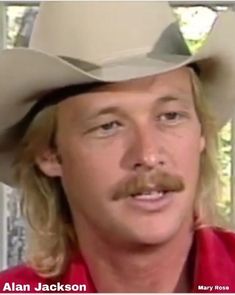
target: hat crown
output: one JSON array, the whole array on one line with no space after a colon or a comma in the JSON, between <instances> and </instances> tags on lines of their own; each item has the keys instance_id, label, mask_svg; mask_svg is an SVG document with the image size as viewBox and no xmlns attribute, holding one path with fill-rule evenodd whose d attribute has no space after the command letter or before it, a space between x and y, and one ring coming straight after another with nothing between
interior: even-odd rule
<instances>
[{"instance_id":1,"label":"hat crown","mask_svg":"<svg viewBox=\"0 0 235 295\"><path fill-rule=\"evenodd\" d=\"M145 54L151 52L162 33L168 26L176 21L171 8L167 2L147 1L126 1L96 1L92 2L88 1L82 1L68 2L63 1L61 2L42 2L34 27L30 43L30 47L54 55L73 58L89 62L98 65L115 60L137 55Z\"/></svg>"}]
</instances>

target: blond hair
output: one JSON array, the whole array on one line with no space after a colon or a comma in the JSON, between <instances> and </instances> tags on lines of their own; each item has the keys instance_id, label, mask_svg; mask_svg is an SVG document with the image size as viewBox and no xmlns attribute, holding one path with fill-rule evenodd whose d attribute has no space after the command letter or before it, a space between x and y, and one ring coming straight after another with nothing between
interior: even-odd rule
<instances>
[{"instance_id":1,"label":"blond hair","mask_svg":"<svg viewBox=\"0 0 235 295\"><path fill-rule=\"evenodd\" d=\"M225 225L224 221L218 210L217 203L221 187L218 174L219 164L217 160L218 148L218 133L219 129L215 117L203 92L202 85L198 77L192 69L190 69L195 109L201 126L201 131L206 143L200 159L200 171L197 198L195 198L195 205L196 223L195 225L199 227L203 225Z\"/></svg>"},{"instance_id":2,"label":"blond hair","mask_svg":"<svg viewBox=\"0 0 235 295\"><path fill-rule=\"evenodd\" d=\"M21 204L22 212L29 224L28 233L29 243L27 251L27 262L42 276L47 277L56 276L62 273L69 259L71 252L76 246L76 237L68 205L59 179L55 178L49 178L42 173L35 162L35 157L47 147L53 148L56 126L56 111L57 105L47 108L38 114L30 125L22 140L17 154L15 163L16 167L16 178L22 191L21 198Z\"/></svg>"},{"instance_id":3,"label":"blond hair","mask_svg":"<svg viewBox=\"0 0 235 295\"><path fill-rule=\"evenodd\" d=\"M22 207L23 213L30 225L29 233L28 258L28 262L41 276L48 277L57 276L63 272L68 262L73 250L77 250L78 246L74 227L66 198L59 179L51 178L44 175L39 169L35 163L35 157L45 148L55 148L54 143L56 128L56 110L57 106L54 105L46 108L37 114L24 135L19 147L15 163L16 167L16 178L19 185L22 190ZM193 88L196 112L202 127L202 133L206 140L206 146L201 158L201 171L200 175L198 195L195 202L195 210L201 221L210 224L214 224L217 215L216 208L217 183L216 146L216 128L214 120L209 111L201 87L200 82L193 70L190 70Z\"/></svg>"}]
</instances>

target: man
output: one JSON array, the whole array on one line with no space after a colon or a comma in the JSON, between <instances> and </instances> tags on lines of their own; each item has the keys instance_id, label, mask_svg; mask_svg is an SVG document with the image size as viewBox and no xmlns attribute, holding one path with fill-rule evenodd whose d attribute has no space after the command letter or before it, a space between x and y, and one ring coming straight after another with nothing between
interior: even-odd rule
<instances>
[{"instance_id":1,"label":"man","mask_svg":"<svg viewBox=\"0 0 235 295\"><path fill-rule=\"evenodd\" d=\"M235 28L235 19L233 11L220 16L215 24L206 44L196 56L191 56L183 39L168 4L161 2L77 2L43 3L34 28L30 49L18 49L2 51L0 58L0 67L5 69L1 79L1 180L12 185L18 185L22 191L22 207L29 224L29 239L27 263L4 272L0 276L0 292L42 292L46 291L71 292L234 292L235 258L235 237L233 233L214 227L212 219L215 211L216 169L213 157L216 131L211 112L217 113L219 126L229 119L235 95L234 90L235 52L232 38Z\"/></svg>"}]
</instances>

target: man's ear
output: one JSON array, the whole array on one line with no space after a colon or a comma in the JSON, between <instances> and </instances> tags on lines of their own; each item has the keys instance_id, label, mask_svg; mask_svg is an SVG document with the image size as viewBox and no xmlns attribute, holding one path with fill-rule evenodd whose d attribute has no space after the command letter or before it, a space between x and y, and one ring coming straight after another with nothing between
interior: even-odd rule
<instances>
[{"instance_id":1,"label":"man's ear","mask_svg":"<svg viewBox=\"0 0 235 295\"><path fill-rule=\"evenodd\" d=\"M44 151L39 155L35 158L35 160L36 164L41 171L42 172L47 176L50 177L58 177L62 176L62 171L61 162L58 154L54 151L50 149L48 149Z\"/></svg>"}]
</instances>

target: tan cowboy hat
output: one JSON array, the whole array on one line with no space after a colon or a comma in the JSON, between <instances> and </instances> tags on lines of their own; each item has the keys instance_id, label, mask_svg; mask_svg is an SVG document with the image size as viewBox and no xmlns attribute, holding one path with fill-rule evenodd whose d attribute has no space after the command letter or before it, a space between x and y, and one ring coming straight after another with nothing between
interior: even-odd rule
<instances>
[{"instance_id":1,"label":"tan cowboy hat","mask_svg":"<svg viewBox=\"0 0 235 295\"><path fill-rule=\"evenodd\" d=\"M137 2L127 1L101 2L78 1L72 2L63 1L61 2L42 2L34 27L29 48L23 48L3 50L0 54L0 180L10 185L14 184L12 164L17 147L17 141L5 152L1 148L12 134L18 134L15 125L22 120L35 103L39 101L43 94L54 89L74 84L81 84L100 81L113 82L143 77L150 75L166 72L195 62L200 70L200 75L207 97L218 116L221 125L226 122L231 115L235 99L235 13L227 12L218 17L203 48L196 55L192 56L189 51L180 32L176 19L173 14L172 10L167 2L147 1Z\"/></svg>"}]
</instances>

